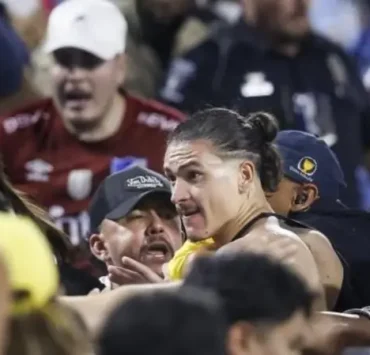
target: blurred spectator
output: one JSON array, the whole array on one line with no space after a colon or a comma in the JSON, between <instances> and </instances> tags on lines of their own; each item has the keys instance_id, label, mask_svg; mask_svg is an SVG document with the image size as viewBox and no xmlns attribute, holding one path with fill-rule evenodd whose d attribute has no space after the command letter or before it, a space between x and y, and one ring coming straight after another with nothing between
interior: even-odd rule
<instances>
[{"instance_id":1,"label":"blurred spectator","mask_svg":"<svg viewBox=\"0 0 370 355\"><path fill-rule=\"evenodd\" d=\"M133 167L107 177L98 188L92 200L89 210L92 234L89 239L92 254L105 265L105 275L101 279L102 284L108 289L112 289L122 284L162 282L164 277L162 269L163 265L171 260L175 252L182 245L182 239L180 231L180 219L174 206L171 202L171 191L169 183L165 177L150 170L139 167Z\"/></svg>"},{"instance_id":2,"label":"blurred spectator","mask_svg":"<svg viewBox=\"0 0 370 355\"><path fill-rule=\"evenodd\" d=\"M155 292L152 294L136 296L116 307L108 318L98 341L101 355L121 355L123 350L126 355L145 355L149 353L155 355L225 355L226 326L224 321L222 309L213 293L209 293L198 289L190 287L175 293L168 293L164 291Z\"/></svg>"},{"instance_id":3,"label":"blurred spectator","mask_svg":"<svg viewBox=\"0 0 370 355\"><path fill-rule=\"evenodd\" d=\"M57 268L48 245L41 231L30 220L6 213L0 213L0 223L2 234L0 240L0 249L9 274L9 278L12 294L12 302L11 307L12 313L9 323L9 331L7 335L6 355L46 355L50 354L71 355L92 355L92 345L85 326L80 318L69 309L55 300L58 292L58 283Z\"/></svg>"},{"instance_id":4,"label":"blurred spectator","mask_svg":"<svg viewBox=\"0 0 370 355\"><path fill-rule=\"evenodd\" d=\"M14 109L20 105L28 103L38 97L37 93L32 86L28 77L29 56L27 48L24 43L18 35L13 27L6 6L0 2L0 84L0 114Z\"/></svg>"},{"instance_id":5,"label":"blurred spectator","mask_svg":"<svg viewBox=\"0 0 370 355\"><path fill-rule=\"evenodd\" d=\"M311 0L309 16L310 14L310 22L314 31L332 40L340 45L345 49L349 49L353 47L358 40L361 34L363 23L362 24L363 5L367 0Z\"/></svg>"},{"instance_id":6,"label":"blurred spectator","mask_svg":"<svg viewBox=\"0 0 370 355\"><path fill-rule=\"evenodd\" d=\"M23 76L23 69L28 59L27 54L26 48L12 28L7 15L5 7L0 3L0 32L1 58L0 56L1 62L0 66L1 70L1 77L0 96L1 98L13 95L18 91L21 85Z\"/></svg>"},{"instance_id":7,"label":"blurred spectator","mask_svg":"<svg viewBox=\"0 0 370 355\"><path fill-rule=\"evenodd\" d=\"M1 211L8 211L21 216L25 216L31 219L40 229L46 237L53 252L58 267L61 284L64 292L69 295L82 295L86 294L92 289L99 286L98 280L81 270L76 269L72 265L76 259L75 254L72 250L72 246L67 236L53 225L48 218L46 213L38 207L32 203L20 193L13 188L4 174L3 167L0 165L0 201Z\"/></svg>"},{"instance_id":8,"label":"blurred spectator","mask_svg":"<svg viewBox=\"0 0 370 355\"><path fill-rule=\"evenodd\" d=\"M49 19L45 50L53 56L54 62L51 68L53 91L53 97L38 101L27 107L23 107L2 119L0 127L1 149L7 174L16 187L29 194L43 207L47 209L59 228L64 229L74 244L78 244L80 239L88 234L90 227L87 209L90 198L101 181L108 175L133 165L147 166L155 170L161 170L167 134L184 118L180 112L158 103L134 97L119 89L125 78L126 69L124 55L127 25L118 8L106 0L68 0L55 8Z\"/></svg>"},{"instance_id":9,"label":"blurred spectator","mask_svg":"<svg viewBox=\"0 0 370 355\"><path fill-rule=\"evenodd\" d=\"M349 46L347 48L354 57L359 67L363 80L365 86L368 91L370 91L370 2L366 0L358 0L358 4L359 12L361 16L359 14L359 21L362 20L360 23L361 27L360 27L358 36L356 41Z\"/></svg>"},{"instance_id":10,"label":"blurred spectator","mask_svg":"<svg viewBox=\"0 0 370 355\"><path fill-rule=\"evenodd\" d=\"M206 0L201 7L196 0L112 0L117 3L128 21L129 31L127 46L128 74L124 86L128 91L148 97L154 97L158 89L159 84L172 56L183 52L195 46L207 37L212 27L222 21L218 13L212 11L212 1Z\"/></svg>"},{"instance_id":11,"label":"blurred spectator","mask_svg":"<svg viewBox=\"0 0 370 355\"><path fill-rule=\"evenodd\" d=\"M281 264L266 257L247 253L212 257L201 257L195 260L194 264L186 278L183 288L189 286L202 288L214 292L220 297L229 327L226 346L228 355L253 354L300 355L307 344L311 333L310 328L312 309L315 297L307 288L303 281Z\"/></svg>"},{"instance_id":12,"label":"blurred spectator","mask_svg":"<svg viewBox=\"0 0 370 355\"><path fill-rule=\"evenodd\" d=\"M284 176L275 193L267 193L268 199L273 209L278 213L303 223L302 227L309 226L315 228L325 234L333 246L340 258L343 269L343 277L342 288L334 309L343 311L349 308L364 306L370 304L370 289L367 281L370 268L370 241L368 235L370 224L370 213L350 209L339 200L340 187L346 185L341 168L335 155L323 141L308 133L293 130L279 132L276 139L276 143L283 160L283 170Z\"/></svg>"},{"instance_id":13,"label":"blurred spectator","mask_svg":"<svg viewBox=\"0 0 370 355\"><path fill-rule=\"evenodd\" d=\"M309 28L308 13L309 0L293 0L289 1L275 0L244 0L244 16L237 25L227 27L214 33L205 41L197 47L173 61L160 94L163 100L185 111L192 111L207 105L234 107L243 113L261 110L272 112L279 120L281 129L291 128L304 130L322 137L336 151L344 172L349 187L341 192L343 200L351 206L359 206L358 188L355 174L356 168L363 163L365 147L367 153L370 146L370 108L368 98L355 67L348 56L336 45L312 33Z\"/></svg>"},{"instance_id":14,"label":"blurred spectator","mask_svg":"<svg viewBox=\"0 0 370 355\"><path fill-rule=\"evenodd\" d=\"M21 1L1 0L7 7L13 24L18 33L26 44L29 49L32 50L39 44L44 35L46 27L47 14L46 10L43 6L43 0L25 0Z\"/></svg>"}]
</instances>

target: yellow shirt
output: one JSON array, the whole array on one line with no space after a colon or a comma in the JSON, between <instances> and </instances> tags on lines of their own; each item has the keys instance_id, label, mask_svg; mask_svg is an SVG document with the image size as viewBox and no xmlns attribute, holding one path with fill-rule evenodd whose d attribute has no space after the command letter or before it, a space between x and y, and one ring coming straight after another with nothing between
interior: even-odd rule
<instances>
[{"instance_id":1,"label":"yellow shirt","mask_svg":"<svg viewBox=\"0 0 370 355\"><path fill-rule=\"evenodd\" d=\"M186 241L178 251L175 254L171 260L168 265L168 273L169 279L173 281L177 280L181 280L184 276L184 268L189 257L191 255L195 253L204 247L212 245L214 242L212 238L209 238L204 240L196 242Z\"/></svg>"}]
</instances>

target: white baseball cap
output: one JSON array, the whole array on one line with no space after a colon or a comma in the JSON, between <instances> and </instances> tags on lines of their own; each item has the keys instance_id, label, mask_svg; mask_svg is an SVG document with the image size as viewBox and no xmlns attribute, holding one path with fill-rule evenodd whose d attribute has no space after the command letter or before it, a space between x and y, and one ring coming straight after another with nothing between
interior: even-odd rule
<instances>
[{"instance_id":1,"label":"white baseball cap","mask_svg":"<svg viewBox=\"0 0 370 355\"><path fill-rule=\"evenodd\" d=\"M81 49L93 54L104 60L108 60L113 59L116 55L124 52L126 44L127 28L127 22L117 6L107 0L65 0L61 4L54 8L50 15L46 35L44 49L47 53L51 53L61 48L70 47Z\"/></svg>"}]
</instances>

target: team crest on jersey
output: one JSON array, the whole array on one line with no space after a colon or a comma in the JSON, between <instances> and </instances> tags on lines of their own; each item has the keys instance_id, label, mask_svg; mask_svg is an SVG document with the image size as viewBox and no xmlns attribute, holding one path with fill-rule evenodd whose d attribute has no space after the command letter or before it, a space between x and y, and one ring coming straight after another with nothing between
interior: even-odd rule
<instances>
[{"instance_id":1,"label":"team crest on jersey","mask_svg":"<svg viewBox=\"0 0 370 355\"><path fill-rule=\"evenodd\" d=\"M76 200L83 200L87 198L91 194L92 190L93 180L93 174L91 170L87 169L77 169L71 171L68 176L67 183L67 191L70 197Z\"/></svg>"},{"instance_id":2,"label":"team crest on jersey","mask_svg":"<svg viewBox=\"0 0 370 355\"><path fill-rule=\"evenodd\" d=\"M240 88L242 96L246 98L253 97L259 97L270 96L274 93L275 89L273 83L267 79L265 74L261 72L252 72L246 74L243 82Z\"/></svg>"},{"instance_id":3,"label":"team crest on jersey","mask_svg":"<svg viewBox=\"0 0 370 355\"><path fill-rule=\"evenodd\" d=\"M300 172L307 176L311 176L316 172L317 168L317 163L313 158L309 157L304 157L299 161L298 166L298 168Z\"/></svg>"}]
</instances>

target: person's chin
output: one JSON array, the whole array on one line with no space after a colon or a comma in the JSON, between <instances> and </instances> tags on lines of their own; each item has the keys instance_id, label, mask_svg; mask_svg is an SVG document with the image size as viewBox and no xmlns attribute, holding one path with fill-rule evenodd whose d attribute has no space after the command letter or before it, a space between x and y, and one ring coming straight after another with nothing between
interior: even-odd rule
<instances>
[{"instance_id":1,"label":"person's chin","mask_svg":"<svg viewBox=\"0 0 370 355\"><path fill-rule=\"evenodd\" d=\"M96 120L87 113L83 112L82 111L79 115L67 113L64 116L64 121L76 131L79 132L88 131L92 129L96 126Z\"/></svg>"},{"instance_id":2,"label":"person's chin","mask_svg":"<svg viewBox=\"0 0 370 355\"><path fill-rule=\"evenodd\" d=\"M186 227L186 235L187 239L193 242L197 242L208 239L211 236L207 235L207 234L204 228L198 228Z\"/></svg>"}]
</instances>

